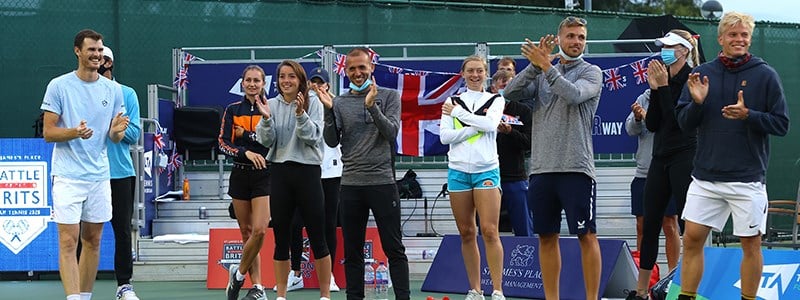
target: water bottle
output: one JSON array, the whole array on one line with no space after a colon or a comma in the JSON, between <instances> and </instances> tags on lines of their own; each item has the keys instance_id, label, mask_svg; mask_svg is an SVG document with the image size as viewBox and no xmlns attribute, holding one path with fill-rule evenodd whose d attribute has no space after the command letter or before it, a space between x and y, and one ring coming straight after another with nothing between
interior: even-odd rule
<instances>
[{"instance_id":1,"label":"water bottle","mask_svg":"<svg viewBox=\"0 0 800 300\"><path fill-rule=\"evenodd\" d=\"M376 292L375 299L378 300L388 300L388 293L389 273L388 269L384 262L380 262L378 267L375 271Z\"/></svg>"},{"instance_id":2,"label":"water bottle","mask_svg":"<svg viewBox=\"0 0 800 300\"><path fill-rule=\"evenodd\" d=\"M370 262L365 262L364 279L364 286L365 300L375 300L375 289L376 275L375 270L372 266Z\"/></svg>"}]
</instances>

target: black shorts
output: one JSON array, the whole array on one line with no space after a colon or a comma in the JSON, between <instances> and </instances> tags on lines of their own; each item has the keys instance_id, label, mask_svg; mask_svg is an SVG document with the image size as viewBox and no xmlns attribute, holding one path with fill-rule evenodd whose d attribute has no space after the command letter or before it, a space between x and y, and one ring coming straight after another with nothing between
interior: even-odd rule
<instances>
[{"instance_id":1,"label":"black shorts","mask_svg":"<svg viewBox=\"0 0 800 300\"><path fill-rule=\"evenodd\" d=\"M268 168L259 170L253 168L249 166L234 164L231 173L229 183L228 195L235 199L248 201L254 198L270 195L270 181L269 179L270 173Z\"/></svg>"}]
</instances>

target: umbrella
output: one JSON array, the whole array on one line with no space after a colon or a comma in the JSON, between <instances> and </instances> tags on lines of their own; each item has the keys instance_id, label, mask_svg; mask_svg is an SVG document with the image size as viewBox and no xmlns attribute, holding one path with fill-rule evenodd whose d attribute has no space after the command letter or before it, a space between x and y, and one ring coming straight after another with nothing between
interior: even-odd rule
<instances>
[{"instance_id":1,"label":"umbrella","mask_svg":"<svg viewBox=\"0 0 800 300\"><path fill-rule=\"evenodd\" d=\"M633 19L623 32L619 35L618 39L655 39L663 36L672 29L682 29L687 31L694 35L698 34L671 15L662 15L664 16L645 17ZM646 43L624 43L626 44L615 43L614 47L617 53L644 53L657 52L660 48L655 46L654 42L648 42ZM701 63L705 62L705 58L702 47L698 39L698 45L699 59Z\"/></svg>"}]
</instances>

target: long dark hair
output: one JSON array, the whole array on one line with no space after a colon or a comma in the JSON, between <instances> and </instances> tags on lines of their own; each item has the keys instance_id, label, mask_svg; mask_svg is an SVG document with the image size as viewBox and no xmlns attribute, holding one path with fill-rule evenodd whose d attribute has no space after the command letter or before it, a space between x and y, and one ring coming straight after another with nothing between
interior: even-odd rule
<instances>
[{"instance_id":1,"label":"long dark hair","mask_svg":"<svg viewBox=\"0 0 800 300\"><path fill-rule=\"evenodd\" d=\"M277 66L276 75L280 77L280 70L283 66L287 66L293 69L294 73L298 76L299 84L299 91L303 96L305 100L303 106L304 110L308 111L309 105L310 100L308 90L309 92L307 77L303 67L298 63L292 60L284 60ZM288 97L282 93L283 92L278 84L278 91L284 98Z\"/></svg>"}]
</instances>

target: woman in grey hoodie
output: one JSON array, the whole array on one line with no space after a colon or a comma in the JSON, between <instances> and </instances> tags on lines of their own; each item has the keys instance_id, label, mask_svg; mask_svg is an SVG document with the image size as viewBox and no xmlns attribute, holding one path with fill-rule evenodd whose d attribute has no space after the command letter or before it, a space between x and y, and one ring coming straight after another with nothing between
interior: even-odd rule
<instances>
[{"instance_id":1,"label":"woman in grey hoodie","mask_svg":"<svg viewBox=\"0 0 800 300\"><path fill-rule=\"evenodd\" d=\"M256 129L258 141L270 148L266 159L271 162L271 195L270 208L272 213L273 231L275 236L274 269L277 286L277 300L285 299L287 290L287 281L290 265L289 256L291 219L297 207L304 220L324 220L323 190L320 179L321 175L322 152L321 145L323 129L323 112L322 105L316 95L307 93L309 89L305 71L299 63L286 59L277 68L277 76L279 95L266 101L258 101L257 106L263 116ZM323 223L308 221L306 227L315 259L315 268L318 275L321 299L328 300L330 296L331 259L326 244Z\"/></svg>"}]
</instances>

